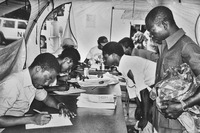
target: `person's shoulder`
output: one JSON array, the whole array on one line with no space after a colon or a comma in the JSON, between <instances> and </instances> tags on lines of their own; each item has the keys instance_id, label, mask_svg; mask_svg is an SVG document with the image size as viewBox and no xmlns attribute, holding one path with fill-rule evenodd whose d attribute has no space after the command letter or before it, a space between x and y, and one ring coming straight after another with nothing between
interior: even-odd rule
<instances>
[{"instance_id":1,"label":"person's shoulder","mask_svg":"<svg viewBox=\"0 0 200 133\"><path fill-rule=\"evenodd\" d=\"M10 94L16 93L16 95L19 91L20 87L19 87L21 83L21 82L18 77L14 75L16 74L13 74L9 76L2 80L0 84L1 92L1 93Z\"/></svg>"},{"instance_id":2,"label":"person's shoulder","mask_svg":"<svg viewBox=\"0 0 200 133\"><path fill-rule=\"evenodd\" d=\"M21 70L21 71L9 74L8 76L3 79L1 83L3 82L7 82L13 84L22 84L26 78L27 80L29 75L27 74L29 74L28 69L23 69L25 70Z\"/></svg>"},{"instance_id":3,"label":"person's shoulder","mask_svg":"<svg viewBox=\"0 0 200 133\"><path fill-rule=\"evenodd\" d=\"M11 74L2 81L2 83L5 83L13 85L13 84L17 84L21 83L20 79L21 79L18 75L17 73L12 73L14 74Z\"/></svg>"},{"instance_id":4,"label":"person's shoulder","mask_svg":"<svg viewBox=\"0 0 200 133\"><path fill-rule=\"evenodd\" d=\"M98 49L98 46L94 46L89 50L94 50Z\"/></svg>"},{"instance_id":5,"label":"person's shoulder","mask_svg":"<svg viewBox=\"0 0 200 133\"><path fill-rule=\"evenodd\" d=\"M138 49L138 52L141 53L145 53L145 54L147 53L150 54L155 52L145 49Z\"/></svg>"},{"instance_id":6,"label":"person's shoulder","mask_svg":"<svg viewBox=\"0 0 200 133\"><path fill-rule=\"evenodd\" d=\"M180 44L182 44L184 49L189 48L198 48L199 50L199 45L190 38L189 36L185 35L181 38L180 38L179 42L180 40Z\"/></svg>"},{"instance_id":7,"label":"person's shoulder","mask_svg":"<svg viewBox=\"0 0 200 133\"><path fill-rule=\"evenodd\" d=\"M121 62L126 62L128 64L130 64L135 61L136 62L140 60L144 60L144 58L138 56L132 55L123 55L121 59ZM126 65L127 64L125 64L125 65Z\"/></svg>"}]
</instances>

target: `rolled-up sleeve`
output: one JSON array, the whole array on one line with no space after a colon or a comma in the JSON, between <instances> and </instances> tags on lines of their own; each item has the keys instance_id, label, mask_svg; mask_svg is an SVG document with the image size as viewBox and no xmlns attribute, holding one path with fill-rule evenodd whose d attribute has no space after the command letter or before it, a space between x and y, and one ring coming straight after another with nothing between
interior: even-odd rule
<instances>
[{"instance_id":1,"label":"rolled-up sleeve","mask_svg":"<svg viewBox=\"0 0 200 133\"><path fill-rule=\"evenodd\" d=\"M35 99L39 101L43 101L47 96L47 91L44 89L37 89L36 92Z\"/></svg>"}]
</instances>

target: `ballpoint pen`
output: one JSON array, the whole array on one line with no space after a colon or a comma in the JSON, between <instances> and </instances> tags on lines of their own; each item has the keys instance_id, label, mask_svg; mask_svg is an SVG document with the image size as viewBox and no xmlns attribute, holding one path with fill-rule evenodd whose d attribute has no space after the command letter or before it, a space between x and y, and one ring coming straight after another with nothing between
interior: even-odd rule
<instances>
[{"instance_id":1,"label":"ballpoint pen","mask_svg":"<svg viewBox=\"0 0 200 133\"><path fill-rule=\"evenodd\" d=\"M33 111L35 111L37 113L42 114L42 112L36 109L33 109Z\"/></svg>"},{"instance_id":2,"label":"ballpoint pen","mask_svg":"<svg viewBox=\"0 0 200 133\"><path fill-rule=\"evenodd\" d=\"M34 109L32 110L39 114L47 114L44 112L42 112L36 109ZM50 114L49 114L51 119L52 119L52 115Z\"/></svg>"}]
</instances>

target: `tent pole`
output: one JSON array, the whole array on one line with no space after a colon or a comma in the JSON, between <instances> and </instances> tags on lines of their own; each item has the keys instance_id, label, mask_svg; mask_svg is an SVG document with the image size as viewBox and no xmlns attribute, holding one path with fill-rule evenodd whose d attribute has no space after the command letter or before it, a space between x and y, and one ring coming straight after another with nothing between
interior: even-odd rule
<instances>
[{"instance_id":1,"label":"tent pole","mask_svg":"<svg viewBox=\"0 0 200 133\"><path fill-rule=\"evenodd\" d=\"M109 39L111 42L112 29L112 25L113 17L113 13L114 7L112 7L111 14L111 19L110 32L110 39Z\"/></svg>"}]
</instances>

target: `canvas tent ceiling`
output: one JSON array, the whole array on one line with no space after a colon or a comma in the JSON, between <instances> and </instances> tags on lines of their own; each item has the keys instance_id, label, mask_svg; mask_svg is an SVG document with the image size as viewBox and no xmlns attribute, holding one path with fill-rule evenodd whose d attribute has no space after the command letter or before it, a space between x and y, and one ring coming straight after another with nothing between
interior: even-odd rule
<instances>
[{"instance_id":1,"label":"canvas tent ceiling","mask_svg":"<svg viewBox=\"0 0 200 133\"><path fill-rule=\"evenodd\" d=\"M184 29L189 36L196 42L195 33L195 24L198 16L200 12L200 0L30 0L31 6L31 14L26 32L26 43L30 50L34 48L36 52L31 58L32 58L40 52L39 46L35 43L35 38L39 39L39 31L42 23L45 18L45 15L49 15L47 13L43 14L43 9L47 9L49 13L53 9L64 3L72 2L73 6L74 16L75 16L74 21L75 29L73 29L77 34L77 39L81 53L83 50L83 59L89 48L96 44L96 39L98 35L105 34L109 36L110 28L111 15L110 14L112 6L116 12L120 10L125 10L121 15L121 23L126 22L123 20L129 20L133 21L140 20L144 23L144 19L149 10L158 5L162 5L167 6L173 11L177 24ZM94 15L96 20L95 23L97 27L87 27L86 16L89 15ZM24 4L24 0L7 0L7 2L15 2ZM0 8L2 14L8 11L4 10L2 11L3 8ZM0 6L3 4L1 3L6 1L4 0L0 0ZM10 11L15 9L11 8ZM30 62L33 60L30 58ZM86 37L86 35L89 36L91 37ZM95 29L99 27L102 28ZM85 45L87 45L87 50Z\"/></svg>"},{"instance_id":2,"label":"canvas tent ceiling","mask_svg":"<svg viewBox=\"0 0 200 133\"><path fill-rule=\"evenodd\" d=\"M1 9L0 16L1 16L16 10L23 7L27 4L24 0L23 1L15 0L5 0L7 1L3 0L0 0L0 11Z\"/></svg>"}]
</instances>

